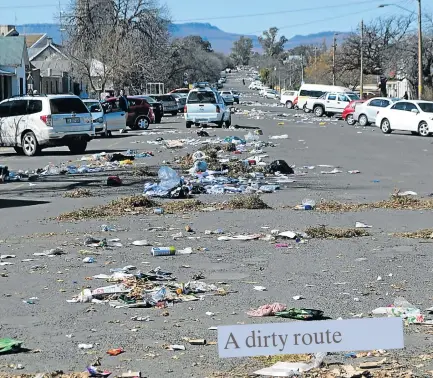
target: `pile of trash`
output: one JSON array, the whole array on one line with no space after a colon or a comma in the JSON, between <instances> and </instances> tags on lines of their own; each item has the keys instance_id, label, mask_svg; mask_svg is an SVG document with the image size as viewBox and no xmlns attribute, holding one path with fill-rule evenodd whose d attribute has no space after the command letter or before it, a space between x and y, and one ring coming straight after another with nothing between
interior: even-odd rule
<instances>
[{"instance_id":1,"label":"pile of trash","mask_svg":"<svg viewBox=\"0 0 433 378\"><path fill-rule=\"evenodd\" d=\"M260 141L261 130L256 130L256 134L249 132L244 139L237 136L229 136L221 140L217 144L209 145L202 149L187 155L177 161L185 170L187 174L181 177L175 170L166 166L161 167L158 173L160 183L152 182L147 182L144 187L144 194L152 197L173 198L185 198L194 194L218 194L235 193L239 194L272 193L279 189L282 184L291 183L295 181L287 176L295 174L293 168L283 160L277 160L269 163L264 160L269 156L262 149L273 145L272 143ZM250 157L239 159L240 154L250 152Z\"/></svg>"},{"instance_id":2,"label":"pile of trash","mask_svg":"<svg viewBox=\"0 0 433 378\"><path fill-rule=\"evenodd\" d=\"M77 295L70 300L67 300L68 303L108 303L111 307L118 308L147 308L151 307L164 308L173 306L174 303L196 301L200 299L205 295L225 295L228 293L223 288L219 288L215 285L193 280L186 283L181 283L175 282L176 278L169 272L164 271L158 267L146 273L139 272L131 273L137 269L133 266L127 266L122 268L110 270L110 275L101 274L93 276L93 279L104 279L115 284L94 289L84 289Z\"/></svg>"},{"instance_id":3,"label":"pile of trash","mask_svg":"<svg viewBox=\"0 0 433 378\"><path fill-rule=\"evenodd\" d=\"M152 152L140 152L136 150L129 150L124 153L119 152L110 154L103 152L96 154L83 156L80 160L81 163L77 164L67 164L63 163L59 165L55 165L51 163L34 171L28 171L20 170L15 172L8 170L8 167L0 166L0 182L9 182L26 180L31 181L36 181L39 177L72 174L78 174L95 173L113 170L132 165L134 160L142 158L149 158L154 156Z\"/></svg>"}]
</instances>

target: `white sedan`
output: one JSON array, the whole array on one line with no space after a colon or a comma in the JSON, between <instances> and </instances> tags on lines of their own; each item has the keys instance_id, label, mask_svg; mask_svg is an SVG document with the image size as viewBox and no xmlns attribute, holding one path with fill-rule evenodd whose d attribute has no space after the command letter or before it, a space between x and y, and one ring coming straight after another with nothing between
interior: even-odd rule
<instances>
[{"instance_id":1,"label":"white sedan","mask_svg":"<svg viewBox=\"0 0 433 378\"><path fill-rule=\"evenodd\" d=\"M385 108L380 109L376 117L376 126L380 127L383 133L388 134L395 130L409 131L413 134L419 135L426 137L433 133L433 102L427 101L413 101L401 100Z\"/></svg>"},{"instance_id":2,"label":"white sedan","mask_svg":"<svg viewBox=\"0 0 433 378\"><path fill-rule=\"evenodd\" d=\"M264 93L263 96L268 99L279 99L279 95L277 91L271 89L267 89Z\"/></svg>"}]
</instances>

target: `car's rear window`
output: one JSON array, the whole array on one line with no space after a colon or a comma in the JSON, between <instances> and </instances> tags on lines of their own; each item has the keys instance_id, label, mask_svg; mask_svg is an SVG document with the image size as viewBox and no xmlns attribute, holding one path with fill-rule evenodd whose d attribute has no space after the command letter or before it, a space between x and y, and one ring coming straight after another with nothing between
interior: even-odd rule
<instances>
[{"instance_id":1,"label":"car's rear window","mask_svg":"<svg viewBox=\"0 0 433 378\"><path fill-rule=\"evenodd\" d=\"M70 98L64 97L66 98L59 98L51 99L50 102L51 112L53 115L60 114L64 114L77 113L75 114L87 113L89 112L87 108L82 101L78 98Z\"/></svg>"},{"instance_id":2,"label":"car's rear window","mask_svg":"<svg viewBox=\"0 0 433 378\"><path fill-rule=\"evenodd\" d=\"M160 101L164 101L167 102L171 101L175 101L175 98L173 96L169 95L160 95L158 96L152 96L156 99Z\"/></svg>"},{"instance_id":3,"label":"car's rear window","mask_svg":"<svg viewBox=\"0 0 433 378\"><path fill-rule=\"evenodd\" d=\"M421 102L417 104L421 109L423 112L432 113L433 113L433 103L425 102Z\"/></svg>"},{"instance_id":4,"label":"car's rear window","mask_svg":"<svg viewBox=\"0 0 433 378\"><path fill-rule=\"evenodd\" d=\"M217 104L216 100L215 95L213 92L205 91L201 92L195 91L197 92L190 92L187 102L188 104L197 103L208 103Z\"/></svg>"}]
</instances>

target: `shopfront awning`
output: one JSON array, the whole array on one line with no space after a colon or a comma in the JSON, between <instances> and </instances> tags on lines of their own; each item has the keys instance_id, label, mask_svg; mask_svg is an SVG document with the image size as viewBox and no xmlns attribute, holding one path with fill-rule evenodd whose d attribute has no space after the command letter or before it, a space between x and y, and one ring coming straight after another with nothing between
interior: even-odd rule
<instances>
[{"instance_id":1,"label":"shopfront awning","mask_svg":"<svg viewBox=\"0 0 433 378\"><path fill-rule=\"evenodd\" d=\"M11 72L5 71L0 69L0 76L14 76L15 74Z\"/></svg>"}]
</instances>

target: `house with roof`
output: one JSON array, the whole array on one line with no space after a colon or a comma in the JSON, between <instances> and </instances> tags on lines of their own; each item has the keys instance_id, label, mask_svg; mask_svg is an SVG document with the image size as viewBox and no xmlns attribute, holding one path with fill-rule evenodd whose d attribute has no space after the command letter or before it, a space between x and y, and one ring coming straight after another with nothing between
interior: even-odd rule
<instances>
[{"instance_id":1,"label":"house with roof","mask_svg":"<svg viewBox=\"0 0 433 378\"><path fill-rule=\"evenodd\" d=\"M26 73L29 66L29 59L25 42L25 38L21 36L10 37L8 36L0 36L0 101L11 96L22 95L27 92L27 86Z\"/></svg>"}]
</instances>

